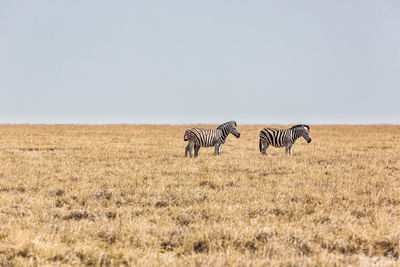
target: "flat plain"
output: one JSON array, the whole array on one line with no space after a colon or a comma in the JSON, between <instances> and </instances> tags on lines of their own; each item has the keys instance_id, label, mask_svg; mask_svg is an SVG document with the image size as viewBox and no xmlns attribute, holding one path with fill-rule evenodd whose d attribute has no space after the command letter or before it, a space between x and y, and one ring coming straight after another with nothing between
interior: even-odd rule
<instances>
[{"instance_id":1,"label":"flat plain","mask_svg":"<svg viewBox=\"0 0 400 267\"><path fill-rule=\"evenodd\" d=\"M310 135L313 141L308 145L304 139L299 139L293 147L293 156L286 156L283 148L269 148L265 157L258 151L258 138L262 125L239 125L240 139L229 136L220 156L213 156L213 148L201 148L197 159L184 158L184 131L192 125L0 125L0 265L134 265L261 266L323 266L352 265L399 266L400 248L400 126L394 125L311 125ZM200 125L204 128L215 128L217 125ZM288 124L275 127L287 128Z\"/></svg>"}]
</instances>

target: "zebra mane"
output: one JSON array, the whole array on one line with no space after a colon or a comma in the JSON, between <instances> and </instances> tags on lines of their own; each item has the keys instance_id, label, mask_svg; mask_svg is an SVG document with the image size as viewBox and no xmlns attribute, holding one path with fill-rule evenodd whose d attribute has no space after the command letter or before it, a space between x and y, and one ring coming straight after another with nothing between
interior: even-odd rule
<instances>
[{"instance_id":1,"label":"zebra mane","mask_svg":"<svg viewBox=\"0 0 400 267\"><path fill-rule=\"evenodd\" d=\"M293 126L289 129L294 129L300 127L306 127L308 131L310 128L308 125L300 124L299 124L294 126Z\"/></svg>"},{"instance_id":2,"label":"zebra mane","mask_svg":"<svg viewBox=\"0 0 400 267\"><path fill-rule=\"evenodd\" d=\"M226 125L231 124L235 125L236 127L237 125L236 121L230 121L225 123L224 123L218 126L217 129L220 129Z\"/></svg>"}]
</instances>

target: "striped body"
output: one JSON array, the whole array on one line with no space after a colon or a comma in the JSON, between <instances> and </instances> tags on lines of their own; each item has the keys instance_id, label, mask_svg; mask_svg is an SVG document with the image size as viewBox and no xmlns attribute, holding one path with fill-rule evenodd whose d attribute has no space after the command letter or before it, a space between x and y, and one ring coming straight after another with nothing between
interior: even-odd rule
<instances>
[{"instance_id":1,"label":"striped body","mask_svg":"<svg viewBox=\"0 0 400 267\"><path fill-rule=\"evenodd\" d=\"M222 131L217 129L209 129L195 128L191 128L186 131L184 141L193 140L195 144L199 144L201 148L202 147L210 147L215 145L220 139L223 144L225 142L226 136L225 137L222 135Z\"/></svg>"},{"instance_id":2,"label":"striped body","mask_svg":"<svg viewBox=\"0 0 400 267\"><path fill-rule=\"evenodd\" d=\"M194 156L197 157L198 155L198 151L200 147L208 147L215 146L215 155L220 154L222 147L226 140L227 136L231 133L237 137L240 137L240 133L236 129L237 123L232 121L222 124L216 129L208 129L196 128L186 129L184 137L184 141L188 141L188 144L185 150L185 156L187 156L188 151L192 158L192 149L194 145Z\"/></svg>"},{"instance_id":3,"label":"striped body","mask_svg":"<svg viewBox=\"0 0 400 267\"><path fill-rule=\"evenodd\" d=\"M266 150L270 144L275 147L285 147L286 155L289 151L290 156L292 153L292 147L296 140L300 137L304 137L308 143L311 142L311 138L309 136L309 125L297 125L287 129L283 130L272 128L264 128L260 133L259 147L261 152L266 155Z\"/></svg>"}]
</instances>

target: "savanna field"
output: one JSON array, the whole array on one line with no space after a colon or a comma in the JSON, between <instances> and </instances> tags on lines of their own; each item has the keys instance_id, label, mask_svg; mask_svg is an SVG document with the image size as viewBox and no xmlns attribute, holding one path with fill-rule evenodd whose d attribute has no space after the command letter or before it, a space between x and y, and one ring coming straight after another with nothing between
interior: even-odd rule
<instances>
[{"instance_id":1,"label":"savanna field","mask_svg":"<svg viewBox=\"0 0 400 267\"><path fill-rule=\"evenodd\" d=\"M184 158L186 144L183 140L184 131L193 125L105 125L101 126L47 125L0 125L0 264L4 266L49 265L127 265L252 266L323 266L328 265L399 266L400 247L400 126L381 125L377 126L311 125L310 135L313 141L308 145L301 137L293 147L293 157L286 156L284 148L268 147L267 156L262 156L258 149L258 138L262 125L239 125L240 139L229 136L220 156L213 156L214 148L201 148L197 159ZM201 125L205 128L216 128L216 125ZM288 125L274 125L286 129Z\"/></svg>"}]
</instances>

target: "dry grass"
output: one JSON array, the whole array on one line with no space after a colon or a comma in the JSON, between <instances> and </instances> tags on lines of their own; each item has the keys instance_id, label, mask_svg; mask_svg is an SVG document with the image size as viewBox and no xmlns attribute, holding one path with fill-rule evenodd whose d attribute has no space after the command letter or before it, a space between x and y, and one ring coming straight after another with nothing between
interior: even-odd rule
<instances>
[{"instance_id":1,"label":"dry grass","mask_svg":"<svg viewBox=\"0 0 400 267\"><path fill-rule=\"evenodd\" d=\"M267 265L374 265L399 264L400 236L400 126L311 126L312 143L308 144L302 139L295 144L292 157L285 156L284 149L269 148L265 157L258 152L258 135L262 126L238 126L242 138L229 137L220 157L213 156L213 148L201 148L197 159L184 158L184 130L190 126L115 125L99 126L16 126L2 125L0 131L0 263L4 265L55 265L59 264L108 265L230 265L234 266Z\"/></svg>"}]
</instances>

